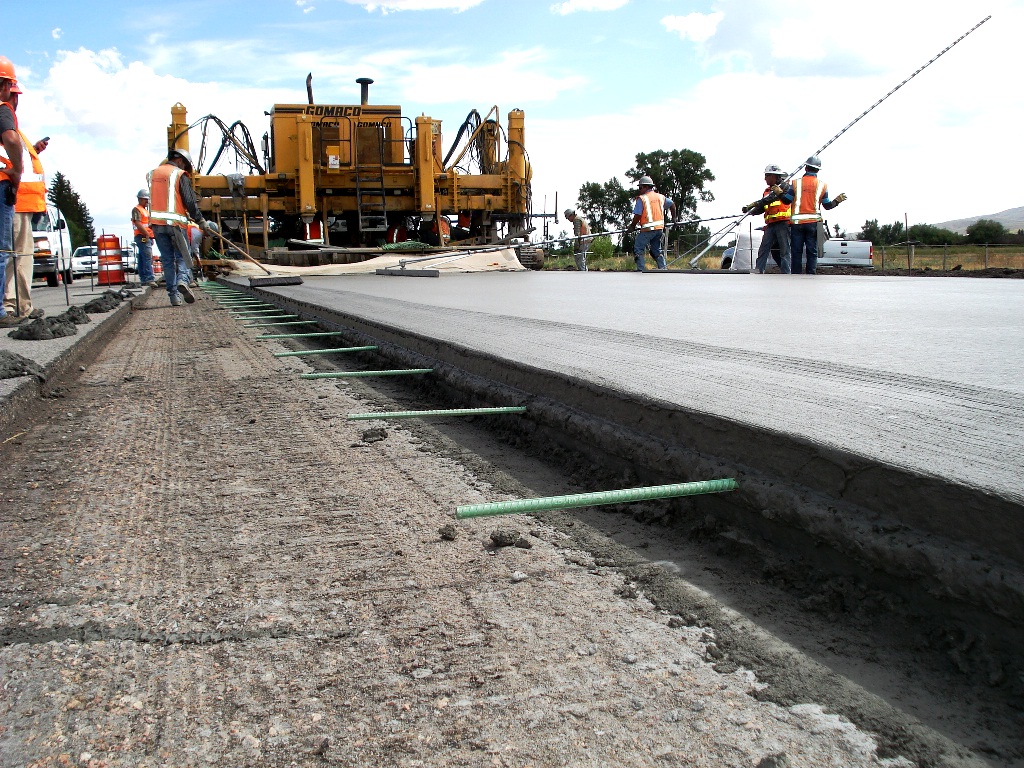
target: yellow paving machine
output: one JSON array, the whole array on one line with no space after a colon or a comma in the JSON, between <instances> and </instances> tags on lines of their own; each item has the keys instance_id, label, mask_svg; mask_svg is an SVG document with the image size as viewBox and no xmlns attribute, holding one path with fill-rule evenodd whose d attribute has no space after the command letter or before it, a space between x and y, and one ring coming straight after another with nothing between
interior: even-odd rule
<instances>
[{"instance_id":1,"label":"yellow paving machine","mask_svg":"<svg viewBox=\"0 0 1024 768\"><path fill-rule=\"evenodd\" d=\"M227 125L210 115L190 125L184 105L174 104L167 133L168 149L187 149L197 161L193 181L204 215L219 224L226 237L249 247L254 255L273 261L273 250L374 250L386 242L418 241L432 245L446 245L450 240L484 246L526 237L531 230L531 171L525 146L523 111L509 111L506 128L499 123L497 106L482 117L475 109L467 116L448 152L443 151L441 121L425 115L413 118L403 116L400 106L369 104L369 78L360 78L360 104L315 104L312 96L311 77L307 77L308 104L275 104L269 113L270 125L258 152L244 124ZM209 163L204 156L214 147L207 137L211 124L220 127L221 143ZM247 167L244 173L212 173L219 163L233 154L236 168ZM198 153L189 148L189 131L201 127L204 141Z\"/></svg>"}]
</instances>

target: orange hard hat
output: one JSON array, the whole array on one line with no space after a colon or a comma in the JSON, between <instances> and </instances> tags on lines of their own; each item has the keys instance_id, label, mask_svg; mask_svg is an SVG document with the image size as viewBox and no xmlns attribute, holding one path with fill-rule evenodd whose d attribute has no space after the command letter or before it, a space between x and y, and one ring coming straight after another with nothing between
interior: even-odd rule
<instances>
[{"instance_id":1,"label":"orange hard hat","mask_svg":"<svg viewBox=\"0 0 1024 768\"><path fill-rule=\"evenodd\" d=\"M11 92L13 94L19 94L23 93L18 84L17 81L12 81Z\"/></svg>"},{"instance_id":2,"label":"orange hard hat","mask_svg":"<svg viewBox=\"0 0 1024 768\"><path fill-rule=\"evenodd\" d=\"M0 56L0 79L8 79L14 81L18 80L17 79L14 66L12 62L5 57Z\"/></svg>"}]
</instances>

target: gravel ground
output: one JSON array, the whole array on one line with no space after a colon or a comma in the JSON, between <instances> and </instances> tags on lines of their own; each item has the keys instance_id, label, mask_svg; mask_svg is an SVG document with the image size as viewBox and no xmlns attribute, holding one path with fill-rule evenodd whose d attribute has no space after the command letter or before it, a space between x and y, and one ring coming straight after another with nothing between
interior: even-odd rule
<instances>
[{"instance_id":1,"label":"gravel ground","mask_svg":"<svg viewBox=\"0 0 1024 768\"><path fill-rule=\"evenodd\" d=\"M749 670L716 671L716 634L661 613L614 568L603 567L560 530L528 517L453 522L455 505L508 497L452 453L438 453L412 429L344 421L345 413L369 410L361 385L297 379L306 362L270 356L270 348L202 297L196 305L171 310L164 295L150 295L99 357L17 437L0 445L0 580L0 764L13 766L258 765L533 766L909 766L901 757L880 758L872 737L811 701L783 707L757 697L764 685ZM492 531L513 528L512 546L496 546Z\"/></svg>"}]
</instances>

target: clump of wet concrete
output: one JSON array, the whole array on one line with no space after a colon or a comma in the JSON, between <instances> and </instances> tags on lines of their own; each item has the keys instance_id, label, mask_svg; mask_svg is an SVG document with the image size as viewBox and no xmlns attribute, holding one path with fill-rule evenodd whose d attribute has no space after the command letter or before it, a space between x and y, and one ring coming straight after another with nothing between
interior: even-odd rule
<instances>
[{"instance_id":1,"label":"clump of wet concrete","mask_svg":"<svg viewBox=\"0 0 1024 768\"><path fill-rule=\"evenodd\" d=\"M490 539L497 548L515 546L521 537L520 531L512 528L500 528L493 530L490 534Z\"/></svg>"},{"instance_id":2,"label":"clump of wet concrete","mask_svg":"<svg viewBox=\"0 0 1024 768\"><path fill-rule=\"evenodd\" d=\"M437 530L441 539L447 541L453 541L457 539L457 527L452 523L447 523Z\"/></svg>"},{"instance_id":3,"label":"clump of wet concrete","mask_svg":"<svg viewBox=\"0 0 1024 768\"><path fill-rule=\"evenodd\" d=\"M22 376L35 376L39 382L45 382L46 378L44 370L36 362L15 353L0 350L0 379L16 378Z\"/></svg>"},{"instance_id":4,"label":"clump of wet concrete","mask_svg":"<svg viewBox=\"0 0 1024 768\"><path fill-rule=\"evenodd\" d=\"M17 327L8 334L10 338L35 341L52 339L76 335L78 331L75 323L61 315L55 317L37 319L28 324Z\"/></svg>"},{"instance_id":5,"label":"clump of wet concrete","mask_svg":"<svg viewBox=\"0 0 1024 768\"><path fill-rule=\"evenodd\" d=\"M64 321L71 322L77 325L90 323L91 319L83 307L78 305L73 305L56 317Z\"/></svg>"},{"instance_id":6,"label":"clump of wet concrete","mask_svg":"<svg viewBox=\"0 0 1024 768\"><path fill-rule=\"evenodd\" d=\"M381 427L376 427L363 431L361 438L362 442L366 444L370 444L381 441L387 438L388 434L385 428Z\"/></svg>"},{"instance_id":7,"label":"clump of wet concrete","mask_svg":"<svg viewBox=\"0 0 1024 768\"><path fill-rule=\"evenodd\" d=\"M119 306L122 300L127 298L131 298L132 294L122 291L116 291L109 290L100 296L86 303L83 307L84 311L88 313L103 313L111 311Z\"/></svg>"}]
</instances>

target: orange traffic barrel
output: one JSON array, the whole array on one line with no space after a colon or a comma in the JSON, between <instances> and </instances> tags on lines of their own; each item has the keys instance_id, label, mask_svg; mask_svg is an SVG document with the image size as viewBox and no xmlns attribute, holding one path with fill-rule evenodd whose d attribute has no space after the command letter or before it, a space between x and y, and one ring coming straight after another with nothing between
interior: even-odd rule
<instances>
[{"instance_id":1,"label":"orange traffic barrel","mask_svg":"<svg viewBox=\"0 0 1024 768\"><path fill-rule=\"evenodd\" d=\"M122 257L120 239L115 235L102 235L97 238L96 244L98 257L98 264L97 285L107 285L122 284L127 282Z\"/></svg>"}]
</instances>

